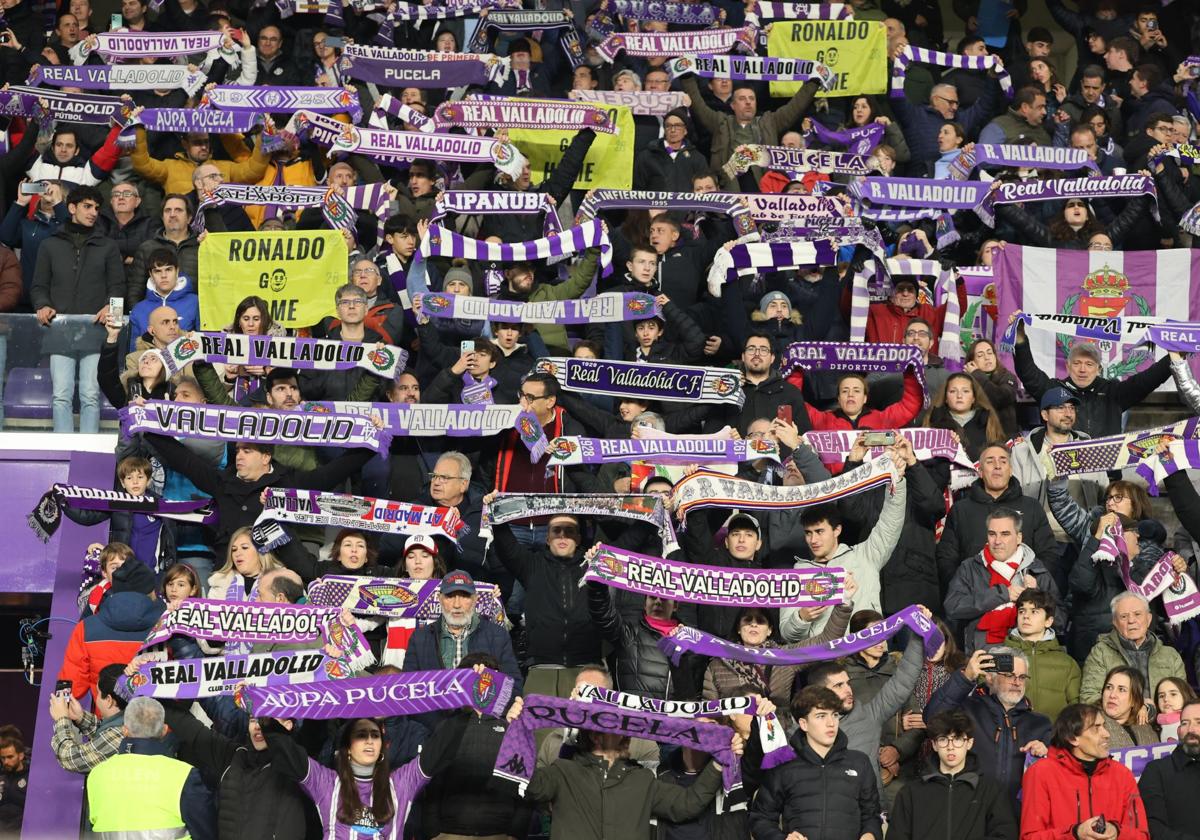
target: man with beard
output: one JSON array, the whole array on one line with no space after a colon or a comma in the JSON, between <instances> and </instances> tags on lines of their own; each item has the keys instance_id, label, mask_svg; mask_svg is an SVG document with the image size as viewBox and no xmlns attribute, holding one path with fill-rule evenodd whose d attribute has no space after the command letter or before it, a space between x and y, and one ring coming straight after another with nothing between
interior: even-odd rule
<instances>
[{"instance_id":1,"label":"man with beard","mask_svg":"<svg viewBox=\"0 0 1200 840\"><path fill-rule=\"evenodd\" d=\"M1025 694L1029 668L1025 655L1007 646L976 649L964 669L955 672L943 686L933 694L923 712L927 724L940 712L960 708L970 716L974 725L974 744L972 751L977 758L979 772L1005 788L1015 812L1019 814L1022 777L1027 754L1037 757L1045 757L1051 733L1051 721L1045 716L1034 712ZM1012 660L1011 670L998 671L994 659L996 655L1009 655ZM985 677L982 685L976 685L981 674Z\"/></svg>"},{"instance_id":2,"label":"man with beard","mask_svg":"<svg viewBox=\"0 0 1200 840\"><path fill-rule=\"evenodd\" d=\"M1171 754L1152 761L1145 767L1138 784L1144 804L1152 837L1156 840L1191 840L1197 836L1195 826L1195 800L1200 791L1200 701L1185 704L1182 710L1178 730L1179 744Z\"/></svg>"},{"instance_id":3,"label":"man with beard","mask_svg":"<svg viewBox=\"0 0 1200 840\"><path fill-rule=\"evenodd\" d=\"M781 378L773 368L776 358L770 337L763 332L753 332L745 341L741 358L743 373L742 387L745 394L745 401L741 408L734 406L714 410L705 424L706 431L716 431L726 425L734 425L742 436L748 434L750 423L759 418L774 418L781 406L790 408L792 419L801 433L811 430L807 405L799 388Z\"/></svg>"}]
</instances>

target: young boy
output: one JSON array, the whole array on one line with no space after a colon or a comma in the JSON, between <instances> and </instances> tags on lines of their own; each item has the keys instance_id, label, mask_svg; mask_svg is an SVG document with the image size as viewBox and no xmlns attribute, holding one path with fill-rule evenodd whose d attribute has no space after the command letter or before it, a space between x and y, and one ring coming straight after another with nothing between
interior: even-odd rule
<instances>
[{"instance_id":1,"label":"young boy","mask_svg":"<svg viewBox=\"0 0 1200 840\"><path fill-rule=\"evenodd\" d=\"M113 573L125 562L133 558L133 553L129 546L119 542L112 542L103 546L97 543L89 545L89 553L94 549L99 550L99 563L101 577L86 591L86 595L81 597L81 614L85 617L95 612L104 596L111 589Z\"/></svg>"},{"instance_id":2,"label":"young boy","mask_svg":"<svg viewBox=\"0 0 1200 840\"><path fill-rule=\"evenodd\" d=\"M752 805L750 818L753 837L853 838L857 840L883 840L878 789L871 763L864 753L848 749L846 736L839 731L842 702L830 688L809 685L792 702L792 710L799 727L788 742L798 757L767 772Z\"/></svg>"},{"instance_id":3,"label":"young boy","mask_svg":"<svg viewBox=\"0 0 1200 840\"><path fill-rule=\"evenodd\" d=\"M955 709L936 714L928 723L927 735L935 753L919 777L909 782L898 794L889 819L888 840L916 840L927 837L952 837L956 840L987 840L1017 837L1017 825L1003 788L989 778L979 773L976 759L968 754L973 746L973 722L965 712Z\"/></svg>"},{"instance_id":4,"label":"young boy","mask_svg":"<svg viewBox=\"0 0 1200 840\"><path fill-rule=\"evenodd\" d=\"M152 311L161 307L171 307L179 317L179 328L183 332L199 329L198 297L191 287L195 280L179 274L179 261L175 252L167 248L153 250L147 261L149 272L146 298L137 304L130 313L130 352L136 350L136 340L147 332Z\"/></svg>"},{"instance_id":5,"label":"young boy","mask_svg":"<svg viewBox=\"0 0 1200 840\"><path fill-rule=\"evenodd\" d=\"M134 556L153 570L166 569L176 561L174 535L172 531L163 527L163 519L154 515L130 511L100 511L75 509L68 506L64 509L65 515L77 524L92 525L111 519L110 541L124 543L132 548ZM138 497L146 495L153 476L153 468L148 460L139 456L129 456L118 462L117 475L125 492Z\"/></svg>"},{"instance_id":6,"label":"young boy","mask_svg":"<svg viewBox=\"0 0 1200 840\"><path fill-rule=\"evenodd\" d=\"M1027 589L1016 599L1017 623L1006 641L1009 646L1026 654L1029 662L1029 678L1026 689L1026 695L1034 710L1054 720L1060 711L1068 705L1078 702L1081 680L1080 666L1066 651L1051 628L1054 621L1055 602L1052 594L1040 589Z\"/></svg>"}]
</instances>

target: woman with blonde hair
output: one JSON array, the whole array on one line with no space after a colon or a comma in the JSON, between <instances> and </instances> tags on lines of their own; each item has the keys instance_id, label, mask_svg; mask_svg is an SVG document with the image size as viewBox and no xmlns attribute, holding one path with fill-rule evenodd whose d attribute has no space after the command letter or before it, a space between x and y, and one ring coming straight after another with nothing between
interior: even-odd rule
<instances>
[{"instance_id":1,"label":"woman with blonde hair","mask_svg":"<svg viewBox=\"0 0 1200 840\"><path fill-rule=\"evenodd\" d=\"M244 527L234 531L229 541L226 563L210 577L208 597L213 600L256 601L258 594L258 582L264 572L285 567L272 552L260 553L251 538L251 528Z\"/></svg>"},{"instance_id":2,"label":"woman with blonde hair","mask_svg":"<svg viewBox=\"0 0 1200 840\"><path fill-rule=\"evenodd\" d=\"M1005 433L998 414L979 382L970 374L959 372L950 375L941 390L934 395L932 404L926 419L926 425L936 428L943 428L956 432L968 456L974 461L978 460L983 449L988 443L1005 439Z\"/></svg>"}]
</instances>

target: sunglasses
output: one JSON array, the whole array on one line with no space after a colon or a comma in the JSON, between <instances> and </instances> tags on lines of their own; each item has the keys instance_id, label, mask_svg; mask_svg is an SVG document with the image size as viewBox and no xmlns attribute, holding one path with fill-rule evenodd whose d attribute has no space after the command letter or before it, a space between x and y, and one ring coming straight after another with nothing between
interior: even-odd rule
<instances>
[{"instance_id":1,"label":"sunglasses","mask_svg":"<svg viewBox=\"0 0 1200 840\"><path fill-rule=\"evenodd\" d=\"M580 532L577 526L551 526L549 529L549 536L552 538L562 538L578 540L580 536Z\"/></svg>"}]
</instances>

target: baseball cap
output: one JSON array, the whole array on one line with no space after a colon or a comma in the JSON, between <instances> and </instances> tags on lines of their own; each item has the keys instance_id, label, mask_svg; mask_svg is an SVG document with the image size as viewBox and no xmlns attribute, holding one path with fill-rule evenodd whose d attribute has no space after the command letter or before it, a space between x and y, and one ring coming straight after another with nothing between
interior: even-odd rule
<instances>
[{"instance_id":1,"label":"baseball cap","mask_svg":"<svg viewBox=\"0 0 1200 840\"><path fill-rule=\"evenodd\" d=\"M1077 405L1081 402L1079 398L1063 387L1060 386L1049 389L1043 396L1040 403L1040 409L1046 409L1056 407L1069 403Z\"/></svg>"},{"instance_id":2,"label":"baseball cap","mask_svg":"<svg viewBox=\"0 0 1200 840\"><path fill-rule=\"evenodd\" d=\"M761 536L761 530L760 525L757 519L751 515L740 511L734 511L726 520L722 527L725 531L731 531L737 528L744 528L748 527Z\"/></svg>"},{"instance_id":3,"label":"baseball cap","mask_svg":"<svg viewBox=\"0 0 1200 840\"><path fill-rule=\"evenodd\" d=\"M423 548L436 557L439 553L436 543L432 537L427 535L412 535L406 541L402 552L406 556L410 549L415 548Z\"/></svg>"},{"instance_id":4,"label":"baseball cap","mask_svg":"<svg viewBox=\"0 0 1200 840\"><path fill-rule=\"evenodd\" d=\"M471 595L476 594L476 588L472 577L466 571L454 571L446 575L442 580L440 587L441 594L445 595L455 592L465 592Z\"/></svg>"}]
</instances>

